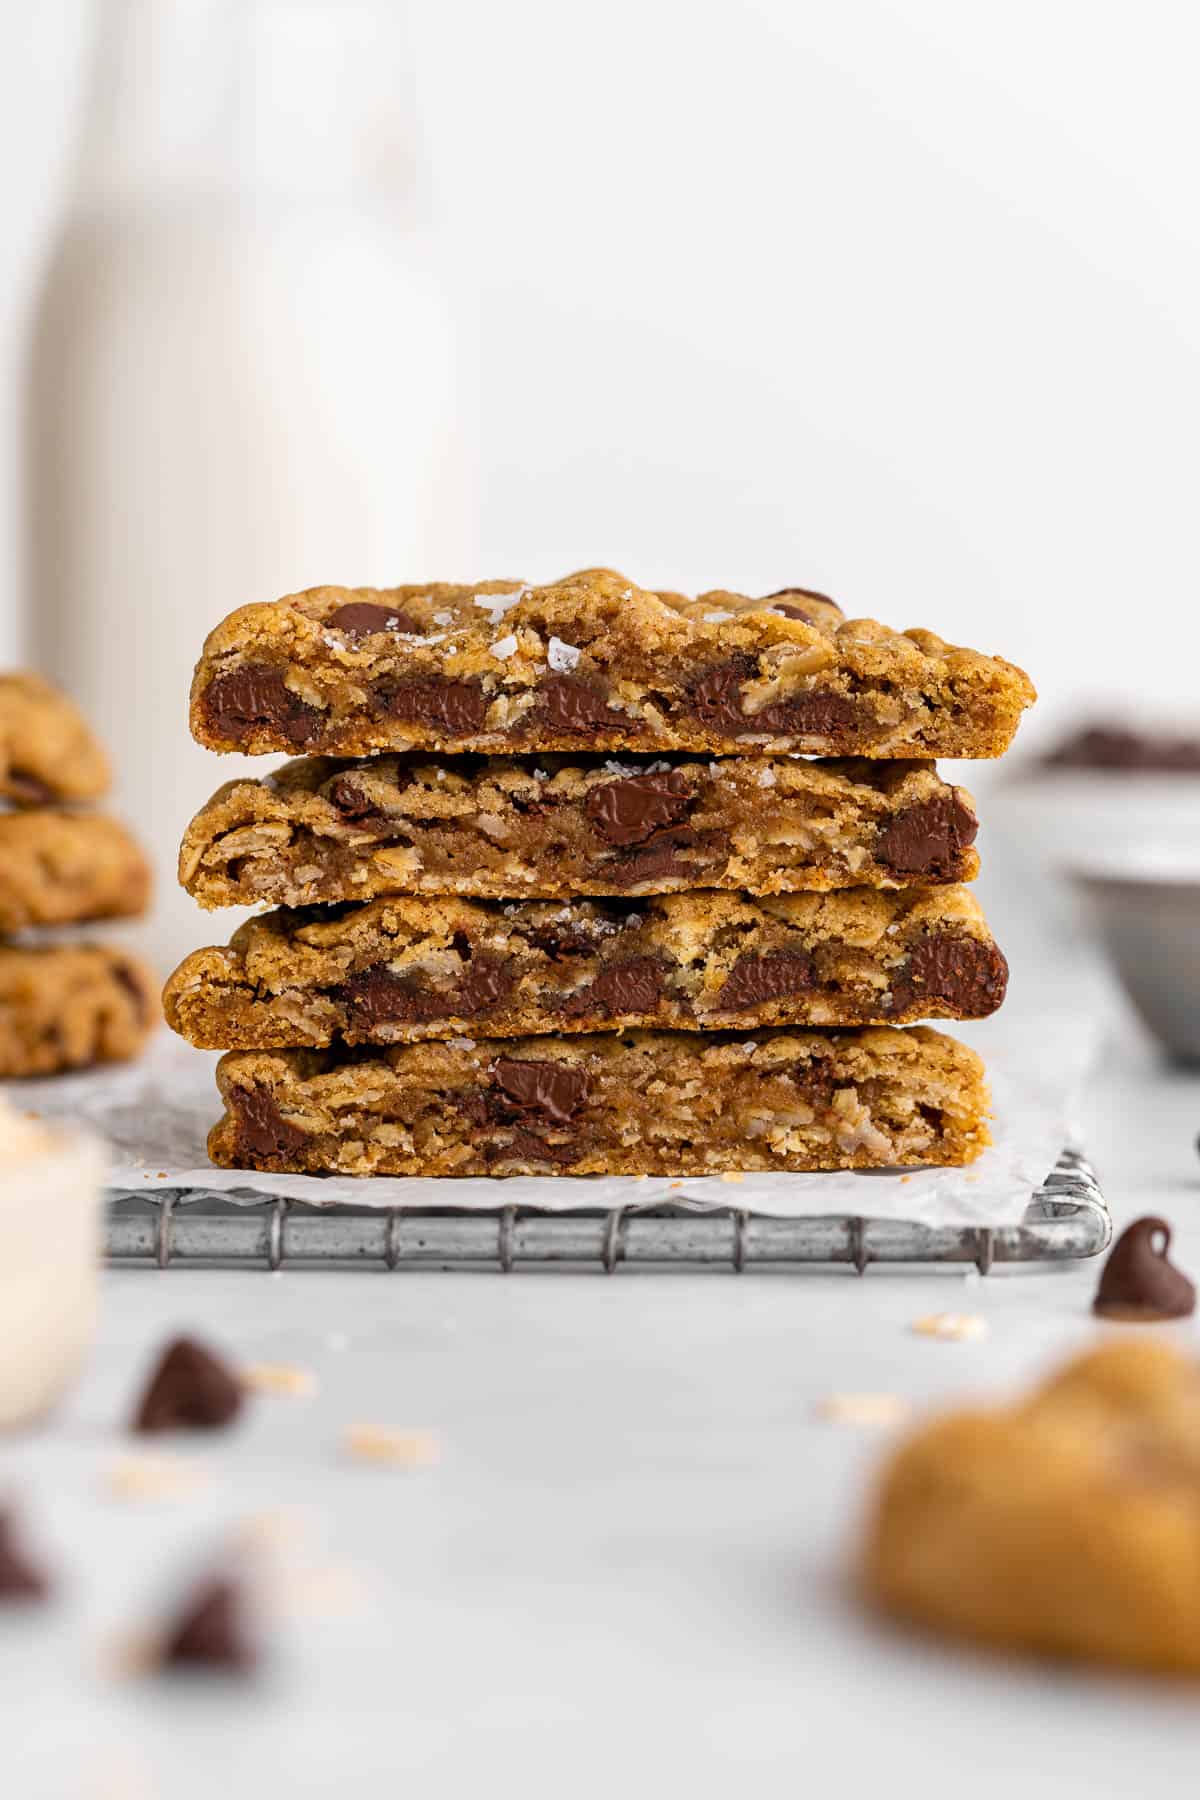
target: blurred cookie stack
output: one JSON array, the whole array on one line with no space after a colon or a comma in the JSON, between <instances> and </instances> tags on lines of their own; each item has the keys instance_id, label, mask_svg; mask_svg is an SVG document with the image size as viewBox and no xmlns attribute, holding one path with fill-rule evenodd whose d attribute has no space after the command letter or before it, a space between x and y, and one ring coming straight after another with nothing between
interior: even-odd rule
<instances>
[{"instance_id":1,"label":"blurred cookie stack","mask_svg":"<svg viewBox=\"0 0 1200 1800\"><path fill-rule=\"evenodd\" d=\"M219 751L307 753L263 780L226 783L189 826L181 849L180 880L203 906L273 905L224 945L194 952L172 976L164 996L169 1023L197 1046L227 1050L217 1072L226 1111L209 1138L213 1160L234 1167L403 1175L597 1173L686 1175L970 1162L987 1141L987 1092L979 1059L962 1043L910 1020L983 1017L1002 1002L1008 970L967 887L978 866L971 798L941 778L932 757L1001 755L1034 693L1020 669L921 632L846 619L827 597L791 588L761 599L720 591L693 598L641 590L609 571L588 571L540 589L501 582L378 590L320 589L236 611L210 634L192 684L191 725L199 742Z\"/></svg>"},{"instance_id":2,"label":"blurred cookie stack","mask_svg":"<svg viewBox=\"0 0 1200 1800\"><path fill-rule=\"evenodd\" d=\"M160 1013L155 981L143 963L124 949L97 942L43 936L43 929L143 916L150 899L150 871L139 846L119 822L87 807L108 792L108 759L72 703L38 675L16 672L0 675L0 983L0 1078L46 1075L134 1057Z\"/></svg>"}]
</instances>

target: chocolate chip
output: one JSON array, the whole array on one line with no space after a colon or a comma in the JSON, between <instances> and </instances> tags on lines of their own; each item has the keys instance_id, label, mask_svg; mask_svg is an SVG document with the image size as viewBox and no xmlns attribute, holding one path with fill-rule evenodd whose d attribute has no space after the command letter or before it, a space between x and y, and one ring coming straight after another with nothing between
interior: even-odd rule
<instances>
[{"instance_id":1,"label":"chocolate chip","mask_svg":"<svg viewBox=\"0 0 1200 1800\"><path fill-rule=\"evenodd\" d=\"M17 1538L14 1516L10 1509L0 1512L0 1606L11 1603L22 1604L44 1600L48 1595L50 1584L44 1572L33 1564L22 1548Z\"/></svg>"},{"instance_id":2,"label":"chocolate chip","mask_svg":"<svg viewBox=\"0 0 1200 1800\"><path fill-rule=\"evenodd\" d=\"M923 1000L939 999L965 1017L984 1017L995 1011L1004 1000L1009 973L1006 959L996 945L962 933L932 933L921 940L910 953L907 968L893 985L897 1008Z\"/></svg>"},{"instance_id":3,"label":"chocolate chip","mask_svg":"<svg viewBox=\"0 0 1200 1800\"><path fill-rule=\"evenodd\" d=\"M495 959L480 958L471 962L457 986L441 990L418 987L413 976L396 973L383 964L368 967L331 990L331 997L349 1009L355 1028L368 1031L382 1023L406 1023L426 1022L454 1016L473 1017L497 1005L510 993L514 979L504 965Z\"/></svg>"},{"instance_id":4,"label":"chocolate chip","mask_svg":"<svg viewBox=\"0 0 1200 1800\"><path fill-rule=\"evenodd\" d=\"M814 626L816 622L811 613L799 606L786 602L780 602L775 604L772 610L788 617Z\"/></svg>"},{"instance_id":5,"label":"chocolate chip","mask_svg":"<svg viewBox=\"0 0 1200 1800\"><path fill-rule=\"evenodd\" d=\"M765 596L768 601L786 601L786 597L796 595L808 600L821 602L834 607L840 612L840 608L831 597L817 590L812 590L802 587L787 587ZM777 606L775 610L787 613L791 616L808 618L799 608L790 606L786 603Z\"/></svg>"},{"instance_id":6,"label":"chocolate chip","mask_svg":"<svg viewBox=\"0 0 1200 1800\"><path fill-rule=\"evenodd\" d=\"M802 948L759 955L750 954L741 956L734 965L717 997L714 1010L723 1011L749 1010L768 1002L811 990L817 984L812 956Z\"/></svg>"},{"instance_id":7,"label":"chocolate chip","mask_svg":"<svg viewBox=\"0 0 1200 1800\"><path fill-rule=\"evenodd\" d=\"M690 706L703 725L714 734L725 736L769 735L819 737L837 741L864 722L860 703L850 697L814 689L780 700L750 714L743 710L743 685L758 673L753 657L740 655L712 670L691 688Z\"/></svg>"},{"instance_id":8,"label":"chocolate chip","mask_svg":"<svg viewBox=\"0 0 1200 1800\"><path fill-rule=\"evenodd\" d=\"M0 789L17 805L42 807L53 803L57 797L53 788L38 777L11 767L0 785Z\"/></svg>"},{"instance_id":9,"label":"chocolate chip","mask_svg":"<svg viewBox=\"0 0 1200 1800\"><path fill-rule=\"evenodd\" d=\"M247 1155L264 1160L285 1158L299 1151L308 1142L307 1133L284 1119L271 1090L259 1082L247 1087L234 1087L229 1093L229 1104L237 1119L239 1148Z\"/></svg>"},{"instance_id":10,"label":"chocolate chip","mask_svg":"<svg viewBox=\"0 0 1200 1800\"><path fill-rule=\"evenodd\" d=\"M688 827L656 833L648 845L627 854L597 863L592 871L593 876L606 884L628 889L640 884L676 879L688 879L695 883L700 874L727 860L729 844L728 834L718 830L700 833ZM681 854L687 851L700 852L700 861L685 861Z\"/></svg>"},{"instance_id":11,"label":"chocolate chip","mask_svg":"<svg viewBox=\"0 0 1200 1800\"><path fill-rule=\"evenodd\" d=\"M240 1411L243 1397L238 1379L221 1359L193 1338L179 1337L170 1342L158 1361L135 1414L132 1429L143 1434L182 1428L218 1428L232 1421Z\"/></svg>"},{"instance_id":12,"label":"chocolate chip","mask_svg":"<svg viewBox=\"0 0 1200 1800\"><path fill-rule=\"evenodd\" d=\"M215 734L243 743L262 731L278 733L293 749L311 746L321 736L325 715L317 708L304 703L286 684L282 670L265 664L244 664L210 682L205 698L205 711Z\"/></svg>"},{"instance_id":13,"label":"chocolate chip","mask_svg":"<svg viewBox=\"0 0 1200 1800\"><path fill-rule=\"evenodd\" d=\"M388 632L420 634L423 628L411 616L391 607L365 602L355 602L343 605L324 621L325 626L338 630L355 639Z\"/></svg>"},{"instance_id":14,"label":"chocolate chip","mask_svg":"<svg viewBox=\"0 0 1200 1800\"><path fill-rule=\"evenodd\" d=\"M595 830L610 844L623 847L641 843L662 828L676 824L686 817L694 800L684 775L676 770L619 779L590 789L585 800L585 814Z\"/></svg>"},{"instance_id":15,"label":"chocolate chip","mask_svg":"<svg viewBox=\"0 0 1200 1800\"><path fill-rule=\"evenodd\" d=\"M610 708L604 694L580 679L554 674L539 683L537 712L539 729L546 734L620 731L624 734L641 729L641 725L627 714Z\"/></svg>"},{"instance_id":16,"label":"chocolate chip","mask_svg":"<svg viewBox=\"0 0 1200 1800\"><path fill-rule=\"evenodd\" d=\"M591 984L565 997L560 1006L561 1015L568 1017L591 1015L606 1018L622 1015L646 1015L656 1012L663 994L664 968L658 957L642 956L615 963L601 969Z\"/></svg>"},{"instance_id":17,"label":"chocolate chip","mask_svg":"<svg viewBox=\"0 0 1200 1800\"><path fill-rule=\"evenodd\" d=\"M1121 1321L1146 1322L1189 1316L1195 1309L1196 1291L1190 1279L1167 1259L1172 1234L1170 1225L1160 1217L1146 1216L1135 1221L1118 1237L1102 1272L1092 1310L1104 1317Z\"/></svg>"},{"instance_id":18,"label":"chocolate chip","mask_svg":"<svg viewBox=\"0 0 1200 1800\"><path fill-rule=\"evenodd\" d=\"M486 695L479 683L430 680L404 683L388 688L376 688L376 696L384 712L389 716L422 725L438 736L466 737L478 734L483 728L488 706Z\"/></svg>"},{"instance_id":19,"label":"chocolate chip","mask_svg":"<svg viewBox=\"0 0 1200 1800\"><path fill-rule=\"evenodd\" d=\"M876 859L892 872L899 874L926 874L941 880L956 880L961 872L963 851L974 842L979 823L962 799L958 790L952 789L903 810L879 832L876 847Z\"/></svg>"},{"instance_id":20,"label":"chocolate chip","mask_svg":"<svg viewBox=\"0 0 1200 1800\"><path fill-rule=\"evenodd\" d=\"M377 805L352 774L342 773L333 778L322 790L325 796L343 817L361 828L379 836L405 829L406 820L393 817ZM400 795L412 782L412 775L402 767L397 769L390 784L395 794Z\"/></svg>"},{"instance_id":21,"label":"chocolate chip","mask_svg":"<svg viewBox=\"0 0 1200 1800\"><path fill-rule=\"evenodd\" d=\"M504 1160L545 1161L561 1167L577 1161L580 1153L577 1140L561 1144L549 1143L527 1127L517 1125L512 1127L509 1142L502 1144L492 1141L484 1146L484 1156L489 1163Z\"/></svg>"},{"instance_id":22,"label":"chocolate chip","mask_svg":"<svg viewBox=\"0 0 1200 1800\"><path fill-rule=\"evenodd\" d=\"M539 1115L551 1123L567 1125L589 1098L589 1082L586 1070L547 1060L520 1060L505 1058L493 1063L490 1074L494 1088L506 1103L519 1113Z\"/></svg>"},{"instance_id":23,"label":"chocolate chip","mask_svg":"<svg viewBox=\"0 0 1200 1800\"><path fill-rule=\"evenodd\" d=\"M185 1602L162 1644L161 1663L168 1668L195 1667L248 1673L258 1661L258 1651L248 1632L246 1600L241 1586L232 1579L219 1577L204 1580Z\"/></svg>"}]
</instances>

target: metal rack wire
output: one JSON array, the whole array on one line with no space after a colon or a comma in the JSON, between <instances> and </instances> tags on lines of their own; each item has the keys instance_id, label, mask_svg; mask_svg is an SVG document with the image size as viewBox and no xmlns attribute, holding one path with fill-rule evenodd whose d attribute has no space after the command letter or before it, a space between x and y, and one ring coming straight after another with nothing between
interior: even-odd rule
<instances>
[{"instance_id":1,"label":"metal rack wire","mask_svg":"<svg viewBox=\"0 0 1200 1800\"><path fill-rule=\"evenodd\" d=\"M106 1249L111 1262L159 1267L249 1265L269 1270L304 1267L428 1268L485 1267L508 1273L525 1265L598 1264L610 1274L623 1265L667 1265L745 1270L790 1264L850 1265L861 1274L872 1264L975 1264L984 1275L995 1265L1088 1257L1103 1251L1113 1234L1109 1211L1094 1170L1079 1152L1065 1150L1042 1186L1033 1193L1022 1224L1007 1228L935 1227L881 1218L838 1216L783 1219L732 1208L700 1212L682 1207L616 1208L550 1213L510 1206L491 1212L323 1207L246 1193L235 1198L198 1189L114 1194L108 1210Z\"/></svg>"}]
</instances>

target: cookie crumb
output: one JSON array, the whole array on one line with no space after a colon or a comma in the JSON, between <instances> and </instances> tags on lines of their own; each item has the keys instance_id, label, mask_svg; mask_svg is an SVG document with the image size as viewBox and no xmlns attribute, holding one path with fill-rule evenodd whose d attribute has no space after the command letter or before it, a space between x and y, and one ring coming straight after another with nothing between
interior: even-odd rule
<instances>
[{"instance_id":1,"label":"cookie crumb","mask_svg":"<svg viewBox=\"0 0 1200 1800\"><path fill-rule=\"evenodd\" d=\"M829 1422L871 1427L889 1427L902 1423L911 1413L911 1402L902 1396L888 1393L831 1395L818 1402L815 1409L817 1416Z\"/></svg>"},{"instance_id":2,"label":"cookie crumb","mask_svg":"<svg viewBox=\"0 0 1200 1800\"><path fill-rule=\"evenodd\" d=\"M724 1182L737 1184L744 1182L745 1176L743 1172L733 1171L725 1171L720 1173L719 1179Z\"/></svg>"},{"instance_id":3,"label":"cookie crumb","mask_svg":"<svg viewBox=\"0 0 1200 1800\"><path fill-rule=\"evenodd\" d=\"M353 1460L372 1464L406 1468L432 1466L440 1460L440 1446L431 1433L420 1431L409 1431L369 1424L358 1424L347 1428L343 1440L343 1449Z\"/></svg>"},{"instance_id":4,"label":"cookie crumb","mask_svg":"<svg viewBox=\"0 0 1200 1800\"><path fill-rule=\"evenodd\" d=\"M928 1314L913 1321L911 1328L915 1334L947 1341L961 1341L981 1338L987 1335L988 1328L985 1319L978 1315L950 1312Z\"/></svg>"},{"instance_id":5,"label":"cookie crumb","mask_svg":"<svg viewBox=\"0 0 1200 1800\"><path fill-rule=\"evenodd\" d=\"M307 1369L289 1364L260 1363L248 1365L241 1370L240 1377L243 1386L257 1392L277 1394L300 1398L310 1397L317 1391L318 1383L315 1374Z\"/></svg>"},{"instance_id":6,"label":"cookie crumb","mask_svg":"<svg viewBox=\"0 0 1200 1800\"><path fill-rule=\"evenodd\" d=\"M125 1456L112 1463L104 1472L103 1484L107 1494L116 1499L140 1501L174 1500L186 1497L205 1484L209 1478L208 1471L201 1465L178 1458L143 1456Z\"/></svg>"}]
</instances>

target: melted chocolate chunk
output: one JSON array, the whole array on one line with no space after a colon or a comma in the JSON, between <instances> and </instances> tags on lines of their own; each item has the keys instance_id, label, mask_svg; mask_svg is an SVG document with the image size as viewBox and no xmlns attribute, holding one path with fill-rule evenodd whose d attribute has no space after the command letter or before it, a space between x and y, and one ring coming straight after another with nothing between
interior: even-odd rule
<instances>
[{"instance_id":1,"label":"melted chocolate chunk","mask_svg":"<svg viewBox=\"0 0 1200 1800\"><path fill-rule=\"evenodd\" d=\"M220 1358L194 1339L180 1336L167 1345L154 1370L134 1416L133 1429L141 1434L184 1428L216 1429L232 1421L239 1413L243 1400L242 1387L234 1374Z\"/></svg>"},{"instance_id":2,"label":"melted chocolate chunk","mask_svg":"<svg viewBox=\"0 0 1200 1800\"><path fill-rule=\"evenodd\" d=\"M624 778L590 789L585 800L585 814L593 827L609 844L624 847L643 842L663 828L677 824L688 815L693 799L685 777L676 770Z\"/></svg>"},{"instance_id":3,"label":"melted chocolate chunk","mask_svg":"<svg viewBox=\"0 0 1200 1800\"><path fill-rule=\"evenodd\" d=\"M538 926L526 934L530 946L540 950L555 962L566 958L594 953L597 941L596 934L584 924L552 922Z\"/></svg>"},{"instance_id":4,"label":"melted chocolate chunk","mask_svg":"<svg viewBox=\"0 0 1200 1800\"><path fill-rule=\"evenodd\" d=\"M1004 1000L1009 973L1007 961L996 945L962 934L937 932L922 939L912 951L905 971L893 985L898 1008L923 999L938 998L966 1017L984 1017L995 1011Z\"/></svg>"},{"instance_id":5,"label":"melted chocolate chunk","mask_svg":"<svg viewBox=\"0 0 1200 1800\"><path fill-rule=\"evenodd\" d=\"M606 860L595 865L592 874L607 884L628 888L648 882L682 878L695 881L701 870L728 858L728 834L716 830L700 833L687 827L655 834L649 843L631 854ZM690 850L701 851L705 861L683 861L681 853Z\"/></svg>"},{"instance_id":6,"label":"melted chocolate chunk","mask_svg":"<svg viewBox=\"0 0 1200 1800\"><path fill-rule=\"evenodd\" d=\"M742 683L754 678L757 672L755 660L747 655L740 655L713 669L691 687L689 697L691 709L704 726L723 735L733 735L751 729L746 723L741 706Z\"/></svg>"},{"instance_id":7,"label":"melted chocolate chunk","mask_svg":"<svg viewBox=\"0 0 1200 1800\"><path fill-rule=\"evenodd\" d=\"M521 1060L502 1058L492 1066L490 1073L496 1098L519 1114L539 1116L552 1124L568 1125L589 1099L589 1082L586 1070L547 1060Z\"/></svg>"},{"instance_id":8,"label":"melted chocolate chunk","mask_svg":"<svg viewBox=\"0 0 1200 1800\"><path fill-rule=\"evenodd\" d=\"M3 781L3 788L9 799L19 806L32 806L41 807L54 803L57 797L53 788L38 777L11 767Z\"/></svg>"},{"instance_id":9,"label":"melted chocolate chunk","mask_svg":"<svg viewBox=\"0 0 1200 1800\"><path fill-rule=\"evenodd\" d=\"M786 1072L802 1098L817 1112L825 1111L830 1104L836 1087L846 1085L845 1081L839 1082L829 1061L823 1058L816 1058L807 1062L795 1065Z\"/></svg>"},{"instance_id":10,"label":"melted chocolate chunk","mask_svg":"<svg viewBox=\"0 0 1200 1800\"><path fill-rule=\"evenodd\" d=\"M771 609L788 617L814 626L816 622L811 613L799 606L792 603L782 601L775 604Z\"/></svg>"},{"instance_id":11,"label":"melted chocolate chunk","mask_svg":"<svg viewBox=\"0 0 1200 1800\"><path fill-rule=\"evenodd\" d=\"M810 990L817 985L813 959L808 952L798 949L758 955L750 954L741 956L734 965L717 998L715 1011L731 1011L749 1010L768 1002Z\"/></svg>"},{"instance_id":12,"label":"melted chocolate chunk","mask_svg":"<svg viewBox=\"0 0 1200 1800\"><path fill-rule=\"evenodd\" d=\"M249 1634L246 1618L247 1606L241 1586L230 1578L210 1578L197 1587L185 1602L164 1640L161 1655L163 1666L171 1668L192 1667L249 1673L258 1660L258 1651Z\"/></svg>"},{"instance_id":13,"label":"melted chocolate chunk","mask_svg":"<svg viewBox=\"0 0 1200 1800\"><path fill-rule=\"evenodd\" d=\"M437 736L464 737L476 735L483 729L488 707L487 698L478 682L425 680L403 683L393 687L376 689L376 697L384 713L392 717L422 725Z\"/></svg>"},{"instance_id":14,"label":"melted chocolate chunk","mask_svg":"<svg viewBox=\"0 0 1200 1800\"><path fill-rule=\"evenodd\" d=\"M576 1140L562 1144L549 1143L529 1128L518 1125L512 1127L510 1141L505 1143L488 1142L482 1152L489 1163L505 1160L544 1161L560 1166L570 1165L579 1158L579 1146Z\"/></svg>"},{"instance_id":15,"label":"melted chocolate chunk","mask_svg":"<svg viewBox=\"0 0 1200 1800\"><path fill-rule=\"evenodd\" d=\"M1134 1221L1117 1240L1102 1272L1092 1309L1100 1316L1121 1321L1146 1322L1189 1316L1195 1309L1196 1291L1190 1279L1167 1259L1172 1235L1171 1226L1162 1218L1147 1216Z\"/></svg>"},{"instance_id":16,"label":"melted chocolate chunk","mask_svg":"<svg viewBox=\"0 0 1200 1800\"><path fill-rule=\"evenodd\" d=\"M743 709L743 685L758 673L753 657L738 655L710 672L691 688L690 705L702 724L714 734L735 737L754 735L813 736L836 740L864 722L859 702L848 696L816 690L805 691L747 714Z\"/></svg>"},{"instance_id":17,"label":"melted chocolate chunk","mask_svg":"<svg viewBox=\"0 0 1200 1800\"><path fill-rule=\"evenodd\" d=\"M978 829L978 822L955 789L919 803L901 812L880 831L876 846L876 860L896 874L928 874L939 880L956 880L960 874L963 851L973 843Z\"/></svg>"},{"instance_id":18,"label":"melted chocolate chunk","mask_svg":"<svg viewBox=\"0 0 1200 1800\"><path fill-rule=\"evenodd\" d=\"M33 1564L24 1551L17 1538L14 1516L10 1510L0 1512L0 1606L12 1603L24 1604L44 1600L48 1595L50 1584L44 1572Z\"/></svg>"},{"instance_id":19,"label":"melted chocolate chunk","mask_svg":"<svg viewBox=\"0 0 1200 1800\"><path fill-rule=\"evenodd\" d=\"M423 628L412 617L394 608L368 602L356 602L343 605L324 622L326 628L333 628L354 639L389 632L408 634L421 634Z\"/></svg>"},{"instance_id":20,"label":"melted chocolate chunk","mask_svg":"<svg viewBox=\"0 0 1200 1800\"><path fill-rule=\"evenodd\" d=\"M829 596L817 590L812 590L802 587L788 587L765 596L768 601L782 601L786 603L776 606L775 610L787 613L791 616L801 617L812 623L799 607L793 607L786 604L787 597L794 595L804 599L823 602L841 611L836 602Z\"/></svg>"},{"instance_id":21,"label":"melted chocolate chunk","mask_svg":"<svg viewBox=\"0 0 1200 1800\"><path fill-rule=\"evenodd\" d=\"M590 1015L607 1018L619 1015L641 1015L655 1013L663 996L664 967L657 957L643 956L614 963L602 969L589 985L566 997L560 1008L562 1015L569 1018Z\"/></svg>"},{"instance_id":22,"label":"melted chocolate chunk","mask_svg":"<svg viewBox=\"0 0 1200 1800\"><path fill-rule=\"evenodd\" d=\"M419 1023L455 1016L474 1017L502 1002L511 990L514 980L503 964L491 958L473 961L457 986L440 991L420 988L412 976L395 973L382 963L361 971L331 991L331 997L348 1007L356 1029L368 1031L382 1023Z\"/></svg>"},{"instance_id":23,"label":"melted chocolate chunk","mask_svg":"<svg viewBox=\"0 0 1200 1800\"><path fill-rule=\"evenodd\" d=\"M216 734L242 744L262 730L278 733L292 748L307 748L319 739L325 723L322 711L303 702L286 684L282 671L266 664L244 664L210 682L204 701L208 721Z\"/></svg>"},{"instance_id":24,"label":"melted chocolate chunk","mask_svg":"<svg viewBox=\"0 0 1200 1800\"><path fill-rule=\"evenodd\" d=\"M550 675L539 684L537 712L540 729L548 734L569 734L603 731L640 732L641 726L627 714L610 708L603 693L581 680L563 675Z\"/></svg>"},{"instance_id":25,"label":"melted chocolate chunk","mask_svg":"<svg viewBox=\"0 0 1200 1800\"><path fill-rule=\"evenodd\" d=\"M307 1143L307 1133L284 1119L270 1089L259 1082L249 1087L236 1087L230 1090L229 1103L237 1121L239 1148L249 1156L261 1159L274 1159L286 1157L300 1150Z\"/></svg>"}]
</instances>

